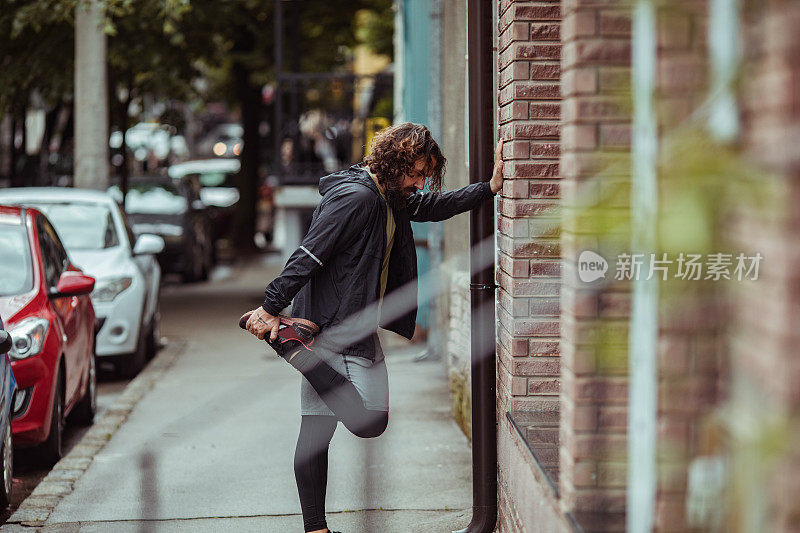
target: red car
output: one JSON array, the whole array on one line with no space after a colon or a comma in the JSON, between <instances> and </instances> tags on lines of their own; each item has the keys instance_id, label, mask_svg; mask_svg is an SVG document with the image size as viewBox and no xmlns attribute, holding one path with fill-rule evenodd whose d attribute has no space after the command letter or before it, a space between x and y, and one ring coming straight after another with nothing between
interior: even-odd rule
<instances>
[{"instance_id":1,"label":"red car","mask_svg":"<svg viewBox=\"0 0 800 533\"><path fill-rule=\"evenodd\" d=\"M41 445L42 459L51 464L62 456L62 434L66 416L72 412L81 423L92 423L96 408L96 371L94 357L95 314L89 295L94 287L94 279L85 275L71 264L56 232L46 217L36 209L0 206L0 315L13 342L9 356L18 387L14 402L12 419L14 445L23 447Z\"/></svg>"}]
</instances>

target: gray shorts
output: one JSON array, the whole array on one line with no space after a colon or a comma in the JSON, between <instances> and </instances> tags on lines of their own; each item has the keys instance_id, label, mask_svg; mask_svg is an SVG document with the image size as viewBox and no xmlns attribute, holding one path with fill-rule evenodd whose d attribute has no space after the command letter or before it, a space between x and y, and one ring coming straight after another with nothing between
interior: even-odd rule
<instances>
[{"instance_id":1,"label":"gray shorts","mask_svg":"<svg viewBox=\"0 0 800 533\"><path fill-rule=\"evenodd\" d=\"M378 344L378 353L375 361L360 357L352 356L344 356L316 345L314 349L315 353L328 363L331 367L351 381L362 398L365 408L372 410L388 411L388 377L385 360ZM333 416L332 412L318 395L306 378L302 376L301 383L301 415L324 415Z\"/></svg>"}]
</instances>

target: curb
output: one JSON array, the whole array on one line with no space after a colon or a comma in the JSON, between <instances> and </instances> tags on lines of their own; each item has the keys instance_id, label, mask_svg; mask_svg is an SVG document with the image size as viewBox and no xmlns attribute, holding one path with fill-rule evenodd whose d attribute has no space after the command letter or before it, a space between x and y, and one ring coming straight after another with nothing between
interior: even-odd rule
<instances>
[{"instance_id":1,"label":"curb","mask_svg":"<svg viewBox=\"0 0 800 533\"><path fill-rule=\"evenodd\" d=\"M183 339L171 342L129 383L110 409L98 420L92 426L77 444L60 460L7 520L5 524L32 527L42 527L63 497L72 493L74 485L89 467L94 457L106 444L124 422L143 396L153 387L156 382L184 351L186 343ZM14 529L18 531L18 527L8 527L4 526L0 527L0 531Z\"/></svg>"}]
</instances>

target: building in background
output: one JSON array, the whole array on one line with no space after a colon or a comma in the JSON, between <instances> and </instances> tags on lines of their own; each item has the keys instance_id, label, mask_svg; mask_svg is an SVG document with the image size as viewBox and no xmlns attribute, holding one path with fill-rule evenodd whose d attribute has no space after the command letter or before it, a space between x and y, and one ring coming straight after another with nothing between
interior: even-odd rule
<instances>
[{"instance_id":1,"label":"building in background","mask_svg":"<svg viewBox=\"0 0 800 533\"><path fill-rule=\"evenodd\" d=\"M681 531L692 530L791 531L800 529L798 498L800 419L800 372L795 315L800 294L792 258L798 258L798 154L794 134L800 127L800 94L791 82L800 74L800 40L792 30L800 20L800 2L771 3L673 0L669 2L525 1L499 0L494 8L497 43L497 136L505 140L506 182L496 204L498 475L499 531ZM439 139L448 157L447 187L467 185L466 2L445 0L435 3L398 2L398 42L407 43L414 30L429 29L434 59L425 58L429 99L442 107ZM468 218L465 214L444 223L443 263L438 282L449 289L438 299L439 347L451 377L455 419L470 433ZM410 67L412 45L397 66L404 75L396 101L411 109ZM588 265L599 256L606 262L605 280L585 281L578 260ZM429 21L419 20L419 9L430 11ZM425 122L423 114L402 118Z\"/></svg>"}]
</instances>

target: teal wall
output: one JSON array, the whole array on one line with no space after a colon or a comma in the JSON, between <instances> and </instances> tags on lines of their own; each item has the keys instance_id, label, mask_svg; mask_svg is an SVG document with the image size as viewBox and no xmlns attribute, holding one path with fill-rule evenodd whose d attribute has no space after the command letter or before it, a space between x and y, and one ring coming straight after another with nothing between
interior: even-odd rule
<instances>
[{"instance_id":1,"label":"teal wall","mask_svg":"<svg viewBox=\"0 0 800 533\"><path fill-rule=\"evenodd\" d=\"M398 73L401 85L400 104L396 118L398 122L407 121L429 125L429 117L428 110L430 95L431 12L431 0L398 0L398 12L400 27L398 33L397 46L402 48L397 55L402 58ZM430 269L430 262L428 250L417 246L418 270L421 276ZM428 236L429 223L412 223L415 240L426 240ZM429 324L429 305L419 305L417 323L426 328ZM423 280L418 288L421 294L431 289Z\"/></svg>"}]
</instances>

